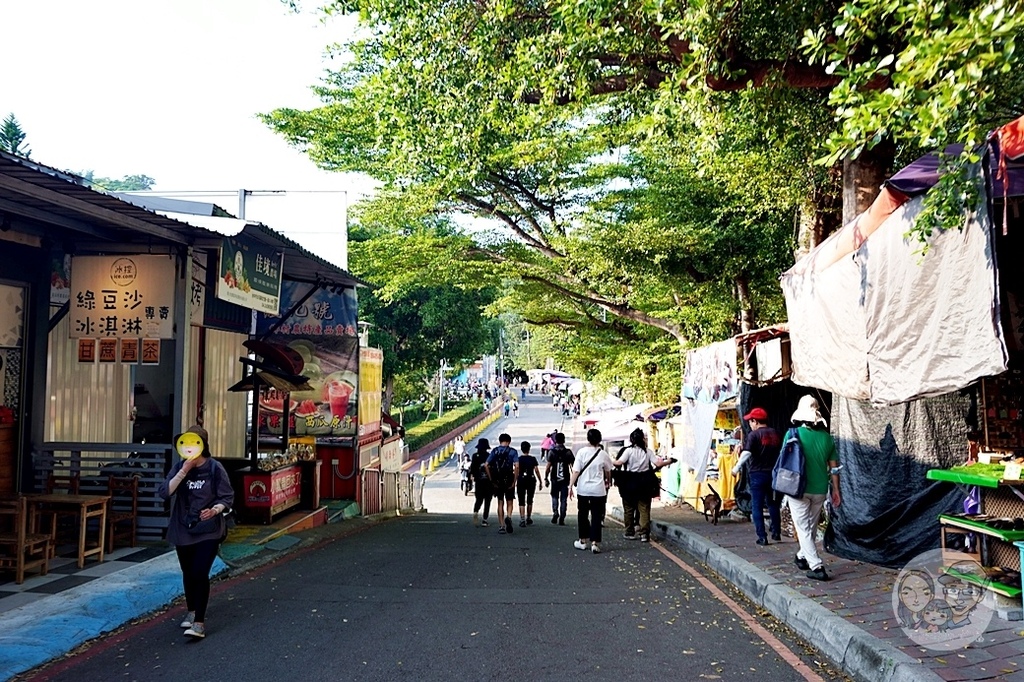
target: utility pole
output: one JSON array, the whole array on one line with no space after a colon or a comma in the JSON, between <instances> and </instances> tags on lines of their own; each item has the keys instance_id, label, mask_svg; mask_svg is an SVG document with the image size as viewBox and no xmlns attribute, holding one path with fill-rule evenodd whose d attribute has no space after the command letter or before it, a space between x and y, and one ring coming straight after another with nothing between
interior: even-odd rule
<instances>
[{"instance_id":1,"label":"utility pole","mask_svg":"<svg viewBox=\"0 0 1024 682\"><path fill-rule=\"evenodd\" d=\"M443 401L444 379L444 372L445 362L442 358L440 362L439 371L439 394L438 417L443 416Z\"/></svg>"},{"instance_id":2,"label":"utility pole","mask_svg":"<svg viewBox=\"0 0 1024 682\"><path fill-rule=\"evenodd\" d=\"M499 329L499 348L498 359L499 365L498 369L499 377L499 383L504 386L503 356L503 329Z\"/></svg>"}]
</instances>

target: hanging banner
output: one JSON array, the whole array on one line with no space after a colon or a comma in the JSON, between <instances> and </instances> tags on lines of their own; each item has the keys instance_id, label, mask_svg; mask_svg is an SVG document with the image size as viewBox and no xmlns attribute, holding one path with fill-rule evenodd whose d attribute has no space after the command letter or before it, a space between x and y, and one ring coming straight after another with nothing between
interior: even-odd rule
<instances>
[{"instance_id":1,"label":"hanging banner","mask_svg":"<svg viewBox=\"0 0 1024 682\"><path fill-rule=\"evenodd\" d=\"M72 263L74 276L71 286L70 307L70 338L150 338L173 339L175 276L175 261L173 256L151 255L129 255L125 256L74 256Z\"/></svg>"},{"instance_id":2,"label":"hanging banner","mask_svg":"<svg viewBox=\"0 0 1024 682\"><path fill-rule=\"evenodd\" d=\"M356 435L358 419L361 409L359 394L360 351L356 325L357 303L354 287L334 291L317 287L314 293L306 298L312 285L284 282L281 292L281 307L284 312L291 310L300 300L305 299L286 319L259 314L257 318L257 335L262 336L277 324L276 329L263 340L288 346L302 357L304 364L302 375L307 377L313 390L289 394L291 416L288 426L290 434L326 437L348 437ZM285 427L283 423L284 396L269 390L260 396L259 430L263 433L280 435ZM379 422L380 406L378 402L376 415Z\"/></svg>"},{"instance_id":3,"label":"hanging banner","mask_svg":"<svg viewBox=\"0 0 1024 682\"><path fill-rule=\"evenodd\" d=\"M360 417L358 431L360 437L380 432L380 419L382 402L383 382L383 351L375 348L360 348L359 365L359 390L358 401Z\"/></svg>"},{"instance_id":4,"label":"hanging banner","mask_svg":"<svg viewBox=\"0 0 1024 682\"><path fill-rule=\"evenodd\" d=\"M717 404L736 395L737 391L736 374L737 347L734 338L724 341L688 351L683 381L683 397L706 403Z\"/></svg>"},{"instance_id":5,"label":"hanging banner","mask_svg":"<svg viewBox=\"0 0 1024 682\"><path fill-rule=\"evenodd\" d=\"M283 252L244 236L240 235L232 238L224 238L221 248L219 272L216 290L216 297L254 310L273 315L279 314L282 280Z\"/></svg>"}]
</instances>

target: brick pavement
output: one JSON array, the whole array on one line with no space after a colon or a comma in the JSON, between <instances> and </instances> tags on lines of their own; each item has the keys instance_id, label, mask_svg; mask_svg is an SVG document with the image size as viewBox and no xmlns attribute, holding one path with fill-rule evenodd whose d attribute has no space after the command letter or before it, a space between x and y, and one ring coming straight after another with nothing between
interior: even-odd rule
<instances>
[{"instance_id":1,"label":"brick pavement","mask_svg":"<svg viewBox=\"0 0 1024 682\"><path fill-rule=\"evenodd\" d=\"M994 616L982 639L959 651L939 652L922 647L910 640L896 622L891 603L891 593L898 571L860 562L846 560L827 553L823 554L826 567L833 579L827 582L817 582L806 578L792 561L797 548L796 540L783 536L782 542L763 547L754 544L755 537L752 524L725 520L714 526L687 505L664 505L655 500L652 516L653 521L663 524L658 533L672 539L672 527L677 527L701 537L751 564L792 590L824 607L870 635L902 652L935 674L940 680L1007 680L1013 682L1024 682L1024 621L1008 622ZM749 595L758 597L757 587L736 585Z\"/></svg>"}]
</instances>

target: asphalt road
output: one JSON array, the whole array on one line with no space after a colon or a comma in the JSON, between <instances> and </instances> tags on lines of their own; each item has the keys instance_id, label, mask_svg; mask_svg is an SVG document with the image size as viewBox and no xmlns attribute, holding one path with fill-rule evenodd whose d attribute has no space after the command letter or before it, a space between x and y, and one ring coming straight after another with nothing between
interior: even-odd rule
<instances>
[{"instance_id":1,"label":"asphalt road","mask_svg":"<svg viewBox=\"0 0 1024 682\"><path fill-rule=\"evenodd\" d=\"M794 667L803 665L747 614L733 610L713 584L654 545L623 540L620 527L608 521L603 554L574 550L575 524L551 525L547 492L540 493L536 524L507 535L498 535L495 512L488 528L471 525L471 499L461 494L453 466L429 477L425 499L428 513L391 520L216 585L207 621L207 639L187 642L178 626L184 606L125 629L27 680L186 680L226 682L342 680L563 680L578 677L594 680L666 679L781 680L811 679ZM535 445L556 416L540 398L525 405L519 420L501 420L486 434L495 444L499 430L508 430L518 441L528 437Z\"/></svg>"}]
</instances>

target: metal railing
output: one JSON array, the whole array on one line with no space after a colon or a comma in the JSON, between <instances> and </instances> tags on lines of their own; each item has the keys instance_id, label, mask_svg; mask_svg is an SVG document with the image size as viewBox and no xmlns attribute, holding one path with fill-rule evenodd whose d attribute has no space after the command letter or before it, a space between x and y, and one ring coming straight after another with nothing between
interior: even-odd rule
<instances>
[{"instance_id":1,"label":"metal railing","mask_svg":"<svg viewBox=\"0 0 1024 682\"><path fill-rule=\"evenodd\" d=\"M423 486L424 480L421 475L398 472L383 472L377 469L364 469L361 473L361 496L360 505L363 516L387 512L409 511L422 509Z\"/></svg>"}]
</instances>

